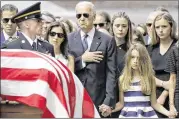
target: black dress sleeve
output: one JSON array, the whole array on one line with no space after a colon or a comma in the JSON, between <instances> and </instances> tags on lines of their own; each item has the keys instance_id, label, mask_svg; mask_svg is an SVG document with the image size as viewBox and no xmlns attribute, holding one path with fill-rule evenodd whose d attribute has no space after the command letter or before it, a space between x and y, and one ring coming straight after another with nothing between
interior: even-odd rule
<instances>
[{"instance_id":1,"label":"black dress sleeve","mask_svg":"<svg viewBox=\"0 0 179 119\"><path fill-rule=\"evenodd\" d=\"M167 58L167 62L165 71L171 73L175 73L176 74L177 73L176 66L176 60L175 47L173 47Z\"/></svg>"}]
</instances>

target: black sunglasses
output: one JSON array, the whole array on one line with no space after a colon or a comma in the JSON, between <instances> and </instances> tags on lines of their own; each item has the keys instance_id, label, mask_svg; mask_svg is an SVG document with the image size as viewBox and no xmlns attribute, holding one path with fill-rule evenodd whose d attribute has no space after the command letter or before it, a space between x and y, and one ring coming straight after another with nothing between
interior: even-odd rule
<instances>
[{"instance_id":1,"label":"black sunglasses","mask_svg":"<svg viewBox=\"0 0 179 119\"><path fill-rule=\"evenodd\" d=\"M97 27L97 25L100 27L105 27L103 26L107 23L98 23L98 24L94 24L95 27Z\"/></svg>"},{"instance_id":2,"label":"black sunglasses","mask_svg":"<svg viewBox=\"0 0 179 119\"><path fill-rule=\"evenodd\" d=\"M64 38L64 34L62 33L50 32L50 36L54 37L55 36L57 35L59 38Z\"/></svg>"},{"instance_id":3,"label":"black sunglasses","mask_svg":"<svg viewBox=\"0 0 179 119\"><path fill-rule=\"evenodd\" d=\"M10 18L4 18L2 19L3 23L9 23L7 22L11 21L11 23L15 23L15 21Z\"/></svg>"},{"instance_id":4,"label":"black sunglasses","mask_svg":"<svg viewBox=\"0 0 179 119\"><path fill-rule=\"evenodd\" d=\"M89 14L88 13L85 13L81 14L76 14L76 18L78 19L81 18L82 14L84 16L82 17L88 18L89 16Z\"/></svg>"},{"instance_id":5,"label":"black sunglasses","mask_svg":"<svg viewBox=\"0 0 179 119\"><path fill-rule=\"evenodd\" d=\"M148 27L151 27L152 23L146 23L147 28Z\"/></svg>"}]
</instances>

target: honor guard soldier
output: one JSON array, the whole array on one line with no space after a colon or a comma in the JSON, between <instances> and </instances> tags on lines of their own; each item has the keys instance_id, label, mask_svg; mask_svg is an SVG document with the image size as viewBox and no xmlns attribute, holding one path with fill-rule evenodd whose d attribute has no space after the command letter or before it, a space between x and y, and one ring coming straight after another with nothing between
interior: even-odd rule
<instances>
[{"instance_id":1,"label":"honor guard soldier","mask_svg":"<svg viewBox=\"0 0 179 119\"><path fill-rule=\"evenodd\" d=\"M49 54L54 57L54 51L53 46L49 43L42 40L37 37L41 31L42 30L41 13L40 6L41 2L37 2L39 3L34 4L31 6L25 9L18 13L14 16L13 16L12 20L17 24L21 31L21 34L20 34L18 39L16 40L12 40L8 42L5 44L3 44L3 48L12 49L24 49L37 51L43 53Z\"/></svg>"}]
</instances>

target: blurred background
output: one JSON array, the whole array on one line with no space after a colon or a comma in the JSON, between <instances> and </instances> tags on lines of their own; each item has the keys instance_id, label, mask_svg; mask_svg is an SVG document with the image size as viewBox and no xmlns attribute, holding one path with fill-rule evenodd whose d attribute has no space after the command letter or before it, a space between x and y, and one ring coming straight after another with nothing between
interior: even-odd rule
<instances>
[{"instance_id":1,"label":"blurred background","mask_svg":"<svg viewBox=\"0 0 179 119\"><path fill-rule=\"evenodd\" d=\"M141 23L145 23L146 19L150 12L151 12L156 8L160 6L167 8L177 23L178 25L178 1L108 1L96 0L92 0L96 7L96 10L103 10L108 12L111 16L115 13L121 11L125 11L133 22L136 24ZM60 0L58 1L40 1L42 2L41 7L42 11L48 11L54 15L64 17L73 21L74 22L76 22L75 15L75 5L80 1L78 0L69 1L65 0ZM5 4L10 3L16 5L19 9L19 11L37 2L38 1L1 1L1 6Z\"/></svg>"}]
</instances>

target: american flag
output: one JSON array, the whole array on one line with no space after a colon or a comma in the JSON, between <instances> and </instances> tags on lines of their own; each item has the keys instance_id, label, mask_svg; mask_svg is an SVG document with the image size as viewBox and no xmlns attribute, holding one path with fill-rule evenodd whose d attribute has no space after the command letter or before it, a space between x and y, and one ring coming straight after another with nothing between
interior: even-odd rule
<instances>
[{"instance_id":1,"label":"american flag","mask_svg":"<svg viewBox=\"0 0 179 119\"><path fill-rule=\"evenodd\" d=\"M7 100L17 101L18 102L31 106L41 109L43 113L42 117L47 118L100 118L99 114L87 92L82 85L80 81L64 64L52 57L45 54L40 53L32 51L25 50L9 49L2 49L1 52L1 97L6 97Z\"/></svg>"}]
</instances>

